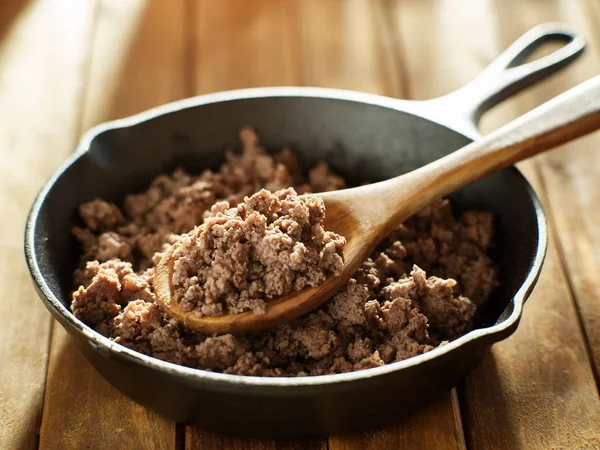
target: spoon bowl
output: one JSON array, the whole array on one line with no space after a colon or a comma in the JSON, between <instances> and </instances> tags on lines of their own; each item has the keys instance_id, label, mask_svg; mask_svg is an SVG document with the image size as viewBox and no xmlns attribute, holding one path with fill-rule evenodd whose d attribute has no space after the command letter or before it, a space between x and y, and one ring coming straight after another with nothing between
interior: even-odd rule
<instances>
[{"instance_id":1,"label":"spoon bowl","mask_svg":"<svg viewBox=\"0 0 600 450\"><path fill-rule=\"evenodd\" d=\"M325 281L317 286L307 288L267 301L265 314L259 315L249 312L231 315L198 317L193 311L187 311L174 299L172 277L174 264L173 255L177 245L171 246L158 263L154 280L154 285L158 300L168 312L170 316L176 318L184 327L205 333L225 333L257 331L276 326L283 322L290 321L316 308L333 296L343 283L347 282L379 241L372 237L372 245L365 245L364 238L368 230L348 211L343 202L336 201L335 196L327 200L328 196L324 194L315 194L323 197L328 214L325 219L324 228L346 237L347 242L343 250L344 268L340 275L327 277Z\"/></svg>"}]
</instances>

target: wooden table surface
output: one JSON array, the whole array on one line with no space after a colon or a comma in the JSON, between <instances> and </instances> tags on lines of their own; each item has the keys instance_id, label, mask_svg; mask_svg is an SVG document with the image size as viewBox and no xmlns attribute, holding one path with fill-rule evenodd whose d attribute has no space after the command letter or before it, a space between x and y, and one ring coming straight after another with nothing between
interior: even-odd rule
<instances>
[{"instance_id":1,"label":"wooden table surface","mask_svg":"<svg viewBox=\"0 0 600 450\"><path fill-rule=\"evenodd\" d=\"M600 448L600 224L600 134L592 135L520 166L543 200L550 224L550 244L543 272L516 334L498 344L463 384L436 403L393 426L363 434L295 442L241 440L175 424L128 400L98 375L42 305L32 287L23 257L22 238L26 214L37 190L75 146L82 133L90 126L184 97L234 88L277 85L311 85L351 89L410 99L425 99L444 94L466 83L517 37L536 24L557 20L569 24L589 41L586 54L565 71L500 105L483 118L483 131L488 131L578 83L600 72L600 0L299 0L0 0L0 317L0 449L158 448L210 449L215 448L258 449L290 448L369 449L543 449Z\"/></svg>"}]
</instances>

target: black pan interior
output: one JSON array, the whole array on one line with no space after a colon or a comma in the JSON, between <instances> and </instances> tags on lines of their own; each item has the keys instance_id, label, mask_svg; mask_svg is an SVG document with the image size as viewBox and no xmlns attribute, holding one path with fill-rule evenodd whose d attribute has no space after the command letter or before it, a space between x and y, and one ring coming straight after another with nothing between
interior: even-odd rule
<instances>
[{"instance_id":1,"label":"black pan interior","mask_svg":"<svg viewBox=\"0 0 600 450\"><path fill-rule=\"evenodd\" d=\"M126 194L144 189L153 177L162 172L181 166L193 172L216 167L223 162L223 148L238 149L238 129L247 123L257 129L266 147L275 151L287 146L300 153L304 165L308 167L323 159L353 183L382 180L417 168L467 144L470 139L448 128L411 114L386 107L339 99L307 97L271 97L233 100L187 108L159 116L136 125L104 131L93 139L89 149L60 175L45 197L34 230L37 261L51 291L66 305L70 303L71 274L77 264L80 248L70 234L70 227L77 222L77 205L97 197L117 202ZM538 227L534 198L527 183L515 169L508 169L477 182L450 196L459 210L474 208L490 211L495 214L498 233L498 243L493 256L500 266L501 285L481 314L478 327L491 325L512 312L511 300L529 273L538 245Z\"/></svg>"}]
</instances>

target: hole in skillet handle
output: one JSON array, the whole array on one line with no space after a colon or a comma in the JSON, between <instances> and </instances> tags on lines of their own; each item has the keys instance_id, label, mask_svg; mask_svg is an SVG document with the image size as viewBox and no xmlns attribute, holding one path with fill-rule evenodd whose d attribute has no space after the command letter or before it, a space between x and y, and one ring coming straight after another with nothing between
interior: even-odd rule
<instances>
[{"instance_id":1,"label":"hole in skillet handle","mask_svg":"<svg viewBox=\"0 0 600 450\"><path fill-rule=\"evenodd\" d=\"M518 92L562 69L582 54L585 47L585 40L561 24L547 23L533 28L519 38L474 79L466 85L446 95L422 102L416 102L415 109L419 114L456 130L475 140L479 135L479 121L484 112ZM532 54L548 43L563 43L563 46L538 59L526 62Z\"/></svg>"}]
</instances>

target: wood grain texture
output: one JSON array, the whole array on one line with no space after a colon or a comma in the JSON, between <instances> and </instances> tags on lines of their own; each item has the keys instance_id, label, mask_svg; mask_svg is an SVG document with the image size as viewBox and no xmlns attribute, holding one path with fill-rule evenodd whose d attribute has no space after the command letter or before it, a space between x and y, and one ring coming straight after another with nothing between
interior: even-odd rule
<instances>
[{"instance_id":1,"label":"wood grain texture","mask_svg":"<svg viewBox=\"0 0 600 450\"><path fill-rule=\"evenodd\" d=\"M466 381L461 399L468 444L472 448L568 448L597 446L600 415L600 404L575 310L553 239L551 241L544 270L533 296L527 303L519 330L507 340L496 345L492 352ZM392 12L396 18L398 37L406 50L405 69L412 79L421 80L410 88L413 96L419 98L428 97L421 90L422 86L443 86L438 95L461 86L474 76L502 50L527 29L548 19L534 14L527 26L514 26L526 15L523 5L529 2L496 2L495 9L487 2L462 0L458 2L396 2ZM489 130L540 103L541 98L526 108L521 102L522 94L516 99L493 111L485 121L485 129ZM533 162L520 165L548 208L544 187ZM431 39L418 39L415 26L428 19L430 30L434 30ZM548 7L531 1L531 10L538 12ZM506 21L498 22L500 8L504 10ZM566 88L549 91L545 100ZM465 11L464 15L454 14L456 8Z\"/></svg>"},{"instance_id":2,"label":"wood grain texture","mask_svg":"<svg viewBox=\"0 0 600 450\"><path fill-rule=\"evenodd\" d=\"M0 17L0 169L0 296L0 314L5 319L0 329L0 449L27 449L36 447L40 423L47 362L47 352L51 319L34 290L23 257L23 231L27 213L36 193L73 146L93 21L94 2L71 2L67 0L15 1L2 3ZM67 21L64 15L67 10L69 14Z\"/></svg>"},{"instance_id":3,"label":"wood grain texture","mask_svg":"<svg viewBox=\"0 0 600 450\"><path fill-rule=\"evenodd\" d=\"M419 411L397 424L381 429L359 434L335 437L329 438L329 450L368 450L391 449L458 449L466 449L455 389L448 397L442 397L424 409Z\"/></svg>"},{"instance_id":4,"label":"wood grain texture","mask_svg":"<svg viewBox=\"0 0 600 450\"><path fill-rule=\"evenodd\" d=\"M195 32L194 41L192 88L195 95L218 91L252 87L298 84L295 53L291 49L293 30L290 23L289 10L289 3L276 0L258 0L250 2L241 2L233 0L222 0L217 2L209 0L201 0L196 3L194 28Z\"/></svg>"},{"instance_id":5,"label":"wood grain texture","mask_svg":"<svg viewBox=\"0 0 600 450\"><path fill-rule=\"evenodd\" d=\"M596 206L600 200L600 135L597 133L579 141L565 146L560 150L538 159L537 166L543 179L554 223L559 231L557 243L566 266L567 272L595 365L597 382L600 382L600 226L600 211ZM593 1L560 2L553 8L537 11L531 1L522 5L524 14L512 27L519 29L526 27L534 20L560 20L584 35L588 42L587 54L577 63L577 67L552 79L541 89L529 93L521 100L520 107L527 108L546 98L554 92L558 92L600 73L600 32L598 26L600 19L600 3ZM504 24L508 18L504 13L500 18Z\"/></svg>"},{"instance_id":6,"label":"wood grain texture","mask_svg":"<svg viewBox=\"0 0 600 450\"><path fill-rule=\"evenodd\" d=\"M100 0L97 15L97 26L94 34L89 81L85 96L81 132L100 122L126 116L160 104L184 97L183 55L184 45L182 24L184 16L183 3L170 4L160 1L146 2L142 1L122 2L118 0ZM101 377L85 359L59 324L55 323L48 374L40 447L51 449L83 448L90 445L96 448L145 448L167 449L175 447L175 424L138 405L120 393Z\"/></svg>"},{"instance_id":7,"label":"wood grain texture","mask_svg":"<svg viewBox=\"0 0 600 450\"><path fill-rule=\"evenodd\" d=\"M213 433L194 427L186 427L185 442L185 450L192 450L216 449L239 450L327 450L327 441L323 439L280 440L241 438Z\"/></svg>"},{"instance_id":8,"label":"wood grain texture","mask_svg":"<svg viewBox=\"0 0 600 450\"><path fill-rule=\"evenodd\" d=\"M185 19L186 13L185 2L177 1L172 4L163 0L133 0L125 2L117 0L102 0L99 12L99 25L94 43L90 74L85 101L82 131L101 122L125 117L159 105L186 97L185 76L186 64Z\"/></svg>"},{"instance_id":9,"label":"wood grain texture","mask_svg":"<svg viewBox=\"0 0 600 450\"><path fill-rule=\"evenodd\" d=\"M332 0L324 2L319 0L300 0L289 5L290 28L294 29L294 52L298 54L299 61L297 75L301 84L355 90L383 95L400 96L402 87L401 74L397 67L396 50L390 40L390 31L384 16L383 2L376 0L361 0L350 2L342 0Z\"/></svg>"},{"instance_id":10,"label":"wood grain texture","mask_svg":"<svg viewBox=\"0 0 600 450\"><path fill-rule=\"evenodd\" d=\"M81 353L76 344L59 325L55 325L51 350L43 418L39 444L40 449L80 449L84 448L113 449L175 449L175 425L159 416L150 410L137 404L119 392L95 371Z\"/></svg>"}]
</instances>

